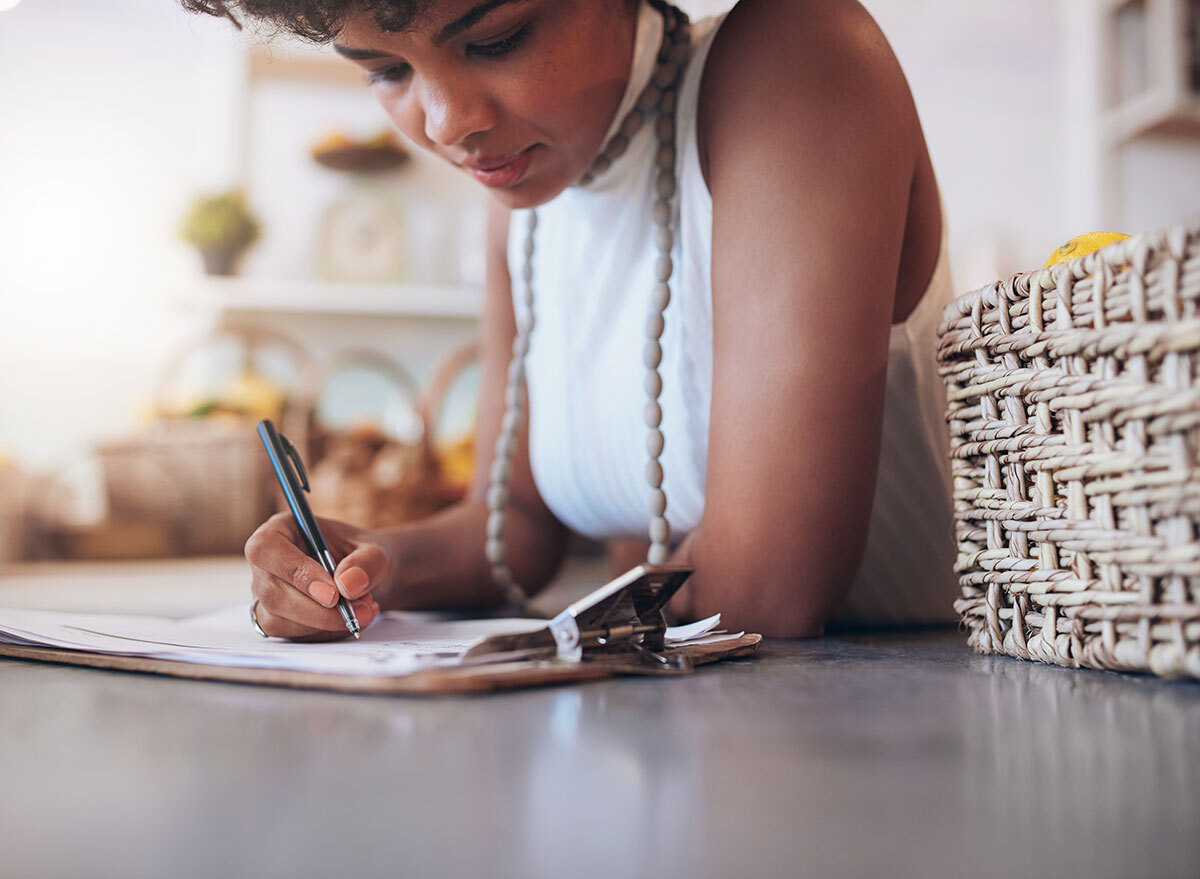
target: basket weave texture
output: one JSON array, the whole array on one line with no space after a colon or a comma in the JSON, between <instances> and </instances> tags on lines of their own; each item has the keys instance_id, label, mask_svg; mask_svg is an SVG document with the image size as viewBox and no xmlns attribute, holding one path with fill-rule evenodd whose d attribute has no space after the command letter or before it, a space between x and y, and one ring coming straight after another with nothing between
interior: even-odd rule
<instances>
[{"instance_id":1,"label":"basket weave texture","mask_svg":"<svg viewBox=\"0 0 1200 879\"><path fill-rule=\"evenodd\" d=\"M962 296L947 308L939 332L938 364L947 388L961 596L956 603L974 649L1068 666L1151 672L1159 675L1200 677L1200 220L1145 233L1052 268L1022 274Z\"/></svg>"}]
</instances>

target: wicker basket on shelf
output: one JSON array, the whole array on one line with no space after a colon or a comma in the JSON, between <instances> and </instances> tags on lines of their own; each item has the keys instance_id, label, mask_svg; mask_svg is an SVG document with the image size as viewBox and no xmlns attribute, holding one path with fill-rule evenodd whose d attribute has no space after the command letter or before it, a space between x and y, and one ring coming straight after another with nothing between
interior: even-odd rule
<instances>
[{"instance_id":1,"label":"wicker basket on shelf","mask_svg":"<svg viewBox=\"0 0 1200 879\"><path fill-rule=\"evenodd\" d=\"M1200 221L1148 232L1052 268L1021 274L965 295L947 307L940 330L939 364L947 389L962 597L956 604L976 650L1071 666L1200 677Z\"/></svg>"},{"instance_id":2,"label":"wicker basket on shelf","mask_svg":"<svg viewBox=\"0 0 1200 879\"><path fill-rule=\"evenodd\" d=\"M274 481L271 468L253 428L256 420L274 413L215 410L207 414L182 412L175 398L181 373L191 357L232 343L243 370L250 369L254 359L267 350L284 354L297 374L303 369L309 355L288 336L264 327L224 325L200 334L177 348L163 370L155 396L152 425L138 435L101 444L97 449L103 469L109 517L115 523L160 523L170 527L177 553L188 555L240 553L248 537L274 509Z\"/></svg>"},{"instance_id":3,"label":"wicker basket on shelf","mask_svg":"<svg viewBox=\"0 0 1200 879\"><path fill-rule=\"evenodd\" d=\"M298 395L285 418L285 431L309 463L312 507L318 516L341 520L370 529L424 518L462 498L463 489L442 479L431 432L454 374L473 360L473 346L452 352L436 373L429 391L422 396L410 376L399 364L371 350L345 350L310 368L302 378ZM329 381L336 373L359 368L383 376L393 389L395 398L410 409L420 428L416 436L402 439L369 422L351 430L327 426L320 413L320 399Z\"/></svg>"}]
</instances>

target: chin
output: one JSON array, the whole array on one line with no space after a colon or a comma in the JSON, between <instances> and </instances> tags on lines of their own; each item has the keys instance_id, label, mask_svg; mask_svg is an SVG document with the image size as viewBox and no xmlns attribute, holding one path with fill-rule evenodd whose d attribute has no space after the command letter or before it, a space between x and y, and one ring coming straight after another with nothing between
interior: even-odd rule
<instances>
[{"instance_id":1,"label":"chin","mask_svg":"<svg viewBox=\"0 0 1200 879\"><path fill-rule=\"evenodd\" d=\"M564 191L571 184L561 181L557 182L536 180L524 182L512 188L506 189L497 189L485 187L492 196L505 206L512 210L533 209L550 202Z\"/></svg>"}]
</instances>

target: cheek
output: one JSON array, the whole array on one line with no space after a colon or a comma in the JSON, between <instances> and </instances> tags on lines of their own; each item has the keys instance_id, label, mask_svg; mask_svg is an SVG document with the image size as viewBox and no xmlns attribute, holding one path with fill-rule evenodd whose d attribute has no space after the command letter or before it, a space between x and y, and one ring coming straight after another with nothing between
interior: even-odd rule
<instances>
[{"instance_id":1,"label":"cheek","mask_svg":"<svg viewBox=\"0 0 1200 879\"><path fill-rule=\"evenodd\" d=\"M384 87L377 87L373 90L375 98L399 131L414 144L430 152L437 152L437 146L428 139L425 133L425 121L423 112L418 101L410 95L404 92Z\"/></svg>"}]
</instances>

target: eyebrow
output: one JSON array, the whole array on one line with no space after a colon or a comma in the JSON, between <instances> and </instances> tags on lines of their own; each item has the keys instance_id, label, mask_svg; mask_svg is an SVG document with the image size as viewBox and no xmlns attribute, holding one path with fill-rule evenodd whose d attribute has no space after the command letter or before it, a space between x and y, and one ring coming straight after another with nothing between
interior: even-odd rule
<instances>
[{"instance_id":1,"label":"eyebrow","mask_svg":"<svg viewBox=\"0 0 1200 879\"><path fill-rule=\"evenodd\" d=\"M433 39L433 44L439 46L474 26L497 8L511 4L528 2L528 0L485 0L485 2L478 4L454 21L443 27ZM351 60L371 60L388 57L392 57L392 53L380 51L354 48L334 43L333 48L339 55Z\"/></svg>"}]
</instances>

